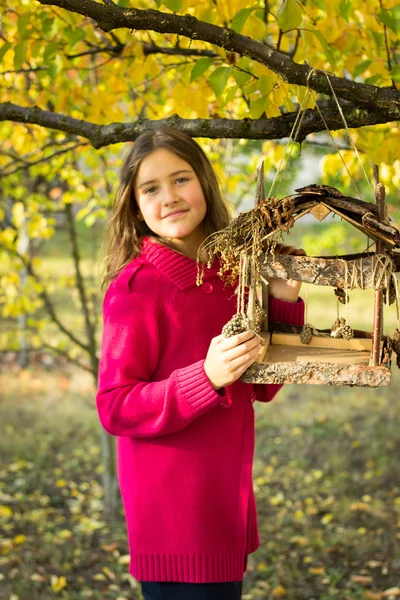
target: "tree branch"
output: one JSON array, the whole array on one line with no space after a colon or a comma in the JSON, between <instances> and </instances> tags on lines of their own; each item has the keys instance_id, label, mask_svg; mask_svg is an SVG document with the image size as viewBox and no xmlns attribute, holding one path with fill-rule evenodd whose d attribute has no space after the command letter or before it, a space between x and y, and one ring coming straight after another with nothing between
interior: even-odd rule
<instances>
[{"instance_id":1,"label":"tree branch","mask_svg":"<svg viewBox=\"0 0 400 600\"><path fill-rule=\"evenodd\" d=\"M132 141L145 129L154 129L160 126L173 126L193 137L225 138L232 139L240 138L251 139L279 139L289 137L298 112L287 113L275 118L247 119L240 120L230 119L183 119L177 115L161 120L153 120L139 119L132 123L112 123L108 125L99 125L35 107L22 107L7 102L0 105L0 122L5 120L32 124L80 136L87 139L95 149L113 144ZM350 128L355 128L400 120L400 108L393 104L388 108L374 110L368 107L360 108L350 105L342 107L343 113ZM305 112L297 139L300 143L310 134L325 130L325 126L316 110L308 108ZM335 106L321 111L330 130L343 130L343 122Z\"/></svg>"},{"instance_id":2,"label":"tree branch","mask_svg":"<svg viewBox=\"0 0 400 600\"><path fill-rule=\"evenodd\" d=\"M0 169L0 178L6 177L11 175L19 171L24 170L28 168L36 165L42 162L49 162L56 156L62 155L69 151L89 144L86 142L80 142L73 145L63 149L55 152L49 156L43 157L39 159L32 161L28 161L21 157L15 158L11 161L2 169ZM21 165L7 171L8 167L16 161L14 160L22 161Z\"/></svg>"},{"instance_id":3,"label":"tree branch","mask_svg":"<svg viewBox=\"0 0 400 600\"><path fill-rule=\"evenodd\" d=\"M143 42L142 44L143 54L146 56L152 54L160 54L178 56L186 56L205 57L216 58L220 55L210 50L195 49L187 48L183 48L161 47L156 45ZM98 47L75 54L65 56L69 59L73 59L88 55L95 55L101 53L111 54L114 56L118 56L124 48L123 44L122 46ZM7 73L14 72L12 71L8 71ZM41 69L45 69L43 66ZM126 56L125 58L130 58Z\"/></svg>"},{"instance_id":4,"label":"tree branch","mask_svg":"<svg viewBox=\"0 0 400 600\"><path fill-rule=\"evenodd\" d=\"M150 30L162 33L172 33L184 36L194 40L201 40L250 58L266 66L288 83L309 87L319 93L330 95L332 94L327 78L327 74L306 64L298 64L283 54L264 44L237 33L230 29L201 21L190 15L180 15L165 13L152 9L144 10L133 8L125 9L117 6L103 5L93 0L37 0L43 5L56 6L91 18L97 23L99 28L106 32L121 28L127 28L131 30ZM388 109L393 104L400 108L400 92L389 87L384 88L355 82L345 78L328 75L337 96L349 101L356 101L362 105Z\"/></svg>"},{"instance_id":5,"label":"tree branch","mask_svg":"<svg viewBox=\"0 0 400 600\"><path fill-rule=\"evenodd\" d=\"M96 354L96 347L95 330L91 319L85 285L81 270L81 259L71 204L67 203L65 206L65 212L67 220L68 228L72 249L72 255L76 278L76 284L80 300L85 323L87 339L87 347L93 372L97 372L98 366L98 362Z\"/></svg>"},{"instance_id":6,"label":"tree branch","mask_svg":"<svg viewBox=\"0 0 400 600\"><path fill-rule=\"evenodd\" d=\"M88 353L88 346L76 337L72 332L67 329L57 316L53 303L49 295L46 291L41 279L34 269L32 260L28 257L20 253L14 249L6 248L7 251L17 256L25 267L29 275L42 286L42 291L38 294L41 297L48 312L51 320L59 329L66 336L75 344Z\"/></svg>"}]
</instances>

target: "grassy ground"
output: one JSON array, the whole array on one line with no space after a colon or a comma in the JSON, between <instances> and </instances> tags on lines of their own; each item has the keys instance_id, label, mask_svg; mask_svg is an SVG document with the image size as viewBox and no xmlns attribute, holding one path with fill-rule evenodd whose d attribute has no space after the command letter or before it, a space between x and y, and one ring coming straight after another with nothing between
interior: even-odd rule
<instances>
[{"instance_id":1,"label":"grassy ground","mask_svg":"<svg viewBox=\"0 0 400 600\"><path fill-rule=\"evenodd\" d=\"M400 378L396 372L392 387L379 390L301 386L286 386L271 405L257 405L257 445L254 474L258 505L261 546L250 558L244 586L244 600L256 600L261 598L375 600L398 597L400 593L400 491L398 459L400 450L398 386ZM127 573L128 551L122 512L113 525L107 523L102 501L99 427L94 406L94 386L87 376L69 367L54 373L31 370L19 371L16 367L1 376L0 386L4 391L0 406L1 435L0 440L0 596L0 600L96 599L131 600L141 598L137 584Z\"/></svg>"}]
</instances>

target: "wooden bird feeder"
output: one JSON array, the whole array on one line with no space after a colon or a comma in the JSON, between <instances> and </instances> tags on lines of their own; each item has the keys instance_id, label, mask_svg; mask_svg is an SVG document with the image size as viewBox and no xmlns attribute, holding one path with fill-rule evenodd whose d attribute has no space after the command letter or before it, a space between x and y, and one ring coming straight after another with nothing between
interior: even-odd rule
<instances>
[{"instance_id":1,"label":"wooden bird feeder","mask_svg":"<svg viewBox=\"0 0 400 600\"><path fill-rule=\"evenodd\" d=\"M316 257L272 254L260 255L261 285L255 293L266 311L269 286L262 279L269 278L294 279L303 282L339 288L345 294L352 289L375 289L371 332L353 330L351 340L333 336L332 330L318 330L312 326L308 344L301 341L302 327L290 326L280 323L272 323L268 329L268 315L264 319L261 334L265 341L263 355L245 373L241 380L250 383L266 384L301 383L327 385L349 385L377 387L389 385L391 377L390 363L392 348L391 339L383 335L383 301L389 287L394 286L397 301L397 283L393 281L395 271L400 269L400 253L395 253L400 247L400 232L391 224L386 212L384 187L379 181L378 168L374 166L375 204L344 196L338 190L325 186L312 185L296 190L296 194L292 196L293 208L290 216L291 224L309 212L320 221L324 219L331 213L335 213L375 241L375 251L343 256L332 256ZM264 188L262 168L258 174L257 204L263 201L262 192ZM248 315L253 309L251 300L254 274L254 270L249 272L250 284ZM271 236L280 229L271 228Z\"/></svg>"},{"instance_id":2,"label":"wooden bird feeder","mask_svg":"<svg viewBox=\"0 0 400 600\"><path fill-rule=\"evenodd\" d=\"M262 384L305 384L364 386L376 387L389 385L391 377L391 355L394 348L400 367L400 326L392 338L383 335L383 302L396 302L398 310L398 292L395 272L400 270L400 233L387 216L384 187L379 181L378 167L374 166L375 204L344 196L340 191L328 186L311 185L297 190L295 194L281 199L265 198L263 164L258 167L256 202L254 209L238 216L228 228L211 236L206 241L203 249L210 265L213 256L218 256L222 265L220 275L228 281L231 274L242 280L242 287L238 291L238 312L229 324L231 328L226 335L232 335L239 318L244 319L243 329L257 329L257 311L265 310L258 331L264 340L263 352L258 361L251 366L241 378L244 382ZM268 300L268 278L292 279L316 285L332 286L348 300L347 291L354 289L374 289L374 309L371 315L372 332L352 330L348 324L337 324L336 329L323 330L308 326L308 339L304 339L305 328L281 323L269 323L267 314ZM269 244L306 214L311 214L320 222L331 213L338 215L375 242L375 251L341 256L305 256L274 254ZM247 302L243 301L245 287Z\"/></svg>"}]
</instances>

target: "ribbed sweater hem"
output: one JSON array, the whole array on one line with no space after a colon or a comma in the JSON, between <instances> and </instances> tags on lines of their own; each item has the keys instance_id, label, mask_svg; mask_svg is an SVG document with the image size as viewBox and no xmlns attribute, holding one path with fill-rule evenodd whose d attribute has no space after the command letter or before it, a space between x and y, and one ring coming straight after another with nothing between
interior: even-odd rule
<instances>
[{"instance_id":1,"label":"ribbed sweater hem","mask_svg":"<svg viewBox=\"0 0 400 600\"><path fill-rule=\"evenodd\" d=\"M186 398L197 413L205 412L213 406L220 404L221 400L221 396L215 391L205 373L204 368L204 359L177 371L177 379L182 393Z\"/></svg>"},{"instance_id":2,"label":"ribbed sweater hem","mask_svg":"<svg viewBox=\"0 0 400 600\"><path fill-rule=\"evenodd\" d=\"M245 552L234 552L236 553L218 554L184 555L176 554L131 554L130 572L135 579L139 581L168 582L197 583L222 583L232 581L242 581L245 565Z\"/></svg>"}]
</instances>

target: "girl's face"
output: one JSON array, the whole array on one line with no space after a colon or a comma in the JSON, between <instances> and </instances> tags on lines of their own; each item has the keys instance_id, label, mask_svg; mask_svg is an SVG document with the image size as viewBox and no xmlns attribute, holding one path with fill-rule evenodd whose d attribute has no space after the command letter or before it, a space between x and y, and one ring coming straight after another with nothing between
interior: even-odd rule
<instances>
[{"instance_id":1,"label":"girl's face","mask_svg":"<svg viewBox=\"0 0 400 600\"><path fill-rule=\"evenodd\" d=\"M139 218L143 218L146 223L151 230L181 252L195 258L198 247L205 238L202 225L207 209L206 202L200 182L195 172L187 162L170 151L162 148L156 150L143 159L137 173L134 189L135 195L139 209Z\"/></svg>"}]
</instances>

